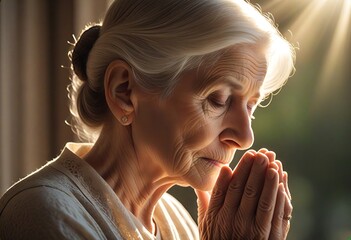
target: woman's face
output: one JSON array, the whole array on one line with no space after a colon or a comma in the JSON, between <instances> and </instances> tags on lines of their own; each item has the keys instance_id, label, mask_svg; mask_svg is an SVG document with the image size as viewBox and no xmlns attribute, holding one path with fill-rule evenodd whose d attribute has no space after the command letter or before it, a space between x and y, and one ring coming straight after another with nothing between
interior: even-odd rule
<instances>
[{"instance_id":1,"label":"woman's face","mask_svg":"<svg viewBox=\"0 0 351 240\"><path fill-rule=\"evenodd\" d=\"M137 104L132 130L135 149L138 157L151 164L157 164L170 181L174 181L181 185L190 185L195 188L203 190L209 190L213 187L222 166L230 164L237 149L247 149L252 145L254 137L251 126L253 112L261 99L260 88L266 73L266 62L262 53L247 46L243 46L226 52L213 66L203 67L187 72L182 75L173 92L169 97L162 98L144 93L136 94Z\"/></svg>"}]
</instances>

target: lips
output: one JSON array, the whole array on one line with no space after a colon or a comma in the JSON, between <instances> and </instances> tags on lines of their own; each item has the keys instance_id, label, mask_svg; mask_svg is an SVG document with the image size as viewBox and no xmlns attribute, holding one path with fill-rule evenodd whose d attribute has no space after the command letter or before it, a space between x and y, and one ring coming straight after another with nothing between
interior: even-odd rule
<instances>
[{"instance_id":1,"label":"lips","mask_svg":"<svg viewBox=\"0 0 351 240\"><path fill-rule=\"evenodd\" d=\"M205 157L203 157L204 160L210 163L219 167L221 167L227 164L228 164L228 163L214 159Z\"/></svg>"}]
</instances>

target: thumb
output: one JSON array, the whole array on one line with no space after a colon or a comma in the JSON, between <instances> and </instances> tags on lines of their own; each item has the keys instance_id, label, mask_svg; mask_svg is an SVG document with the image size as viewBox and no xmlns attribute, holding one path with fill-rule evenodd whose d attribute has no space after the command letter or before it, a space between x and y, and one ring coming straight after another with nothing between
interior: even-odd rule
<instances>
[{"instance_id":1,"label":"thumb","mask_svg":"<svg viewBox=\"0 0 351 240\"><path fill-rule=\"evenodd\" d=\"M200 224L200 223L204 218L208 208L210 199L210 195L208 192L195 189L195 192L197 196L198 214L198 224Z\"/></svg>"}]
</instances>

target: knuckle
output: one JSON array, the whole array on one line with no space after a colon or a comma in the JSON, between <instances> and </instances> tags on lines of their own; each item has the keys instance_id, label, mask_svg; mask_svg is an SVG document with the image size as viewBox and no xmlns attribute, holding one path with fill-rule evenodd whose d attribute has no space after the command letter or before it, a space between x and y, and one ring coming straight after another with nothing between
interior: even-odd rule
<instances>
[{"instance_id":1,"label":"knuckle","mask_svg":"<svg viewBox=\"0 0 351 240\"><path fill-rule=\"evenodd\" d=\"M258 196L258 192L254 186L250 184L247 184L244 191L244 195L248 198L254 198Z\"/></svg>"},{"instance_id":2,"label":"knuckle","mask_svg":"<svg viewBox=\"0 0 351 240\"><path fill-rule=\"evenodd\" d=\"M238 192L242 191L243 186L240 182L236 181L230 183L228 191L233 192Z\"/></svg>"},{"instance_id":3,"label":"knuckle","mask_svg":"<svg viewBox=\"0 0 351 240\"><path fill-rule=\"evenodd\" d=\"M294 208L291 202L289 202L289 207L290 213L292 213Z\"/></svg>"},{"instance_id":4,"label":"knuckle","mask_svg":"<svg viewBox=\"0 0 351 240\"><path fill-rule=\"evenodd\" d=\"M227 193L218 187L214 190L214 191L211 198L212 198L216 200L224 198L226 194Z\"/></svg>"},{"instance_id":5,"label":"knuckle","mask_svg":"<svg viewBox=\"0 0 351 240\"><path fill-rule=\"evenodd\" d=\"M263 200L259 201L258 208L259 211L266 213L273 211L273 204L269 201L265 199L261 199Z\"/></svg>"},{"instance_id":6,"label":"knuckle","mask_svg":"<svg viewBox=\"0 0 351 240\"><path fill-rule=\"evenodd\" d=\"M287 215L291 215L293 211L293 207L291 203L290 202L286 202L286 206L284 210L287 214Z\"/></svg>"},{"instance_id":7,"label":"knuckle","mask_svg":"<svg viewBox=\"0 0 351 240\"><path fill-rule=\"evenodd\" d=\"M279 221L283 221L284 219L284 213L283 212L279 212L276 216L277 220Z\"/></svg>"}]
</instances>

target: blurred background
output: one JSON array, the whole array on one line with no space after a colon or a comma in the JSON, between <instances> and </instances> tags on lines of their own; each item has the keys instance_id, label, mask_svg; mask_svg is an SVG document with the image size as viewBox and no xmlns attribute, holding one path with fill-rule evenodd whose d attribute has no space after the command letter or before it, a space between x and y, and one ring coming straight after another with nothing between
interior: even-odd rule
<instances>
[{"instance_id":1,"label":"blurred background","mask_svg":"<svg viewBox=\"0 0 351 240\"><path fill-rule=\"evenodd\" d=\"M351 238L351 155L350 151L351 135L351 0L252 0L251 4L259 4L264 12L272 14L278 27L282 33L297 49L296 72L267 108L261 108L257 110L253 124L256 139L253 149L264 147L275 151L289 174L290 189L293 195L294 210L291 229L288 239L342 240ZM81 30L88 22L96 22L100 20L111 1L105 0L1 0L0 5L0 139L0 196L12 184L59 154L67 141L77 141L65 121L70 119L68 108L66 87L69 83L69 65L67 53L71 46L67 41L74 42L72 35L79 36ZM192 190L188 188L174 187L171 191L189 210L196 220L196 198ZM242 153L238 152L232 167L236 164Z\"/></svg>"}]
</instances>

